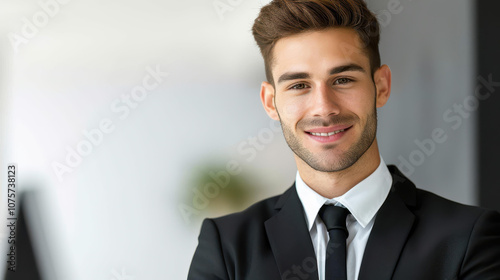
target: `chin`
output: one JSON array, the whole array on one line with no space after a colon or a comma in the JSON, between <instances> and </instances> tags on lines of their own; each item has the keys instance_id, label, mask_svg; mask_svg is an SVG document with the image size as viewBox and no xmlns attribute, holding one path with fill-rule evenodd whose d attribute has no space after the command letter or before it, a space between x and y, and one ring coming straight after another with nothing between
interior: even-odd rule
<instances>
[{"instance_id":1,"label":"chin","mask_svg":"<svg viewBox=\"0 0 500 280\"><path fill-rule=\"evenodd\" d=\"M314 158L302 158L303 161L314 170L324 172L335 172L344 170L350 167L355 164L358 159L346 156L330 155L328 159L318 157Z\"/></svg>"}]
</instances>

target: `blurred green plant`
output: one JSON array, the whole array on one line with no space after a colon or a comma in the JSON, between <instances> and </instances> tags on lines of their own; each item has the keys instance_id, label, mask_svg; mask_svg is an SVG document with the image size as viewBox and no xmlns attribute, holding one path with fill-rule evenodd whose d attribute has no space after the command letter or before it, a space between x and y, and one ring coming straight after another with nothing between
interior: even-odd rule
<instances>
[{"instance_id":1,"label":"blurred green plant","mask_svg":"<svg viewBox=\"0 0 500 280\"><path fill-rule=\"evenodd\" d=\"M189 172L186 180L187 184L184 189L185 191L182 195L183 206L180 211L186 211L183 215L185 219L192 221L202 219L206 217L215 217L243 210L251 204L256 193L256 189L248 183L252 181L249 175L242 171L237 173L235 176L226 171L227 165L219 162L208 161L196 166Z\"/></svg>"}]
</instances>

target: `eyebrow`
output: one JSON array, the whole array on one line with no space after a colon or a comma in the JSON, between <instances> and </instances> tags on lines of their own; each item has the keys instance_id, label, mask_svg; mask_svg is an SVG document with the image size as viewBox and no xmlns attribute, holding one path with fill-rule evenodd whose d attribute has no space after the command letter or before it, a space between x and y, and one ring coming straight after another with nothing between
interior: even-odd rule
<instances>
[{"instance_id":1,"label":"eyebrow","mask_svg":"<svg viewBox=\"0 0 500 280\"><path fill-rule=\"evenodd\" d=\"M360 65L351 63L353 64L351 64L343 65L332 68L329 71L329 75L332 75L348 71L358 71L363 73L367 72ZM286 72L279 77L277 85L285 81L293 80L298 79L303 79L310 78L310 77L309 73L305 72Z\"/></svg>"}]
</instances>

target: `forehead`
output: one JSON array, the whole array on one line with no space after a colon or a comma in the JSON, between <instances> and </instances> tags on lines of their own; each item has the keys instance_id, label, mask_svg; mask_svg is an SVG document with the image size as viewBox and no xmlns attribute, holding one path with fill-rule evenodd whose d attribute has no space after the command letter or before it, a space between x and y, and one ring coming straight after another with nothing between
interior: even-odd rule
<instances>
[{"instance_id":1,"label":"forehead","mask_svg":"<svg viewBox=\"0 0 500 280\"><path fill-rule=\"evenodd\" d=\"M310 31L282 38L277 41L273 50L273 62L272 67L273 77L287 71L321 71L332 67L354 63L362 66L369 73L369 59L362 42L355 30L350 28L341 28L337 27L316 31Z\"/></svg>"}]
</instances>

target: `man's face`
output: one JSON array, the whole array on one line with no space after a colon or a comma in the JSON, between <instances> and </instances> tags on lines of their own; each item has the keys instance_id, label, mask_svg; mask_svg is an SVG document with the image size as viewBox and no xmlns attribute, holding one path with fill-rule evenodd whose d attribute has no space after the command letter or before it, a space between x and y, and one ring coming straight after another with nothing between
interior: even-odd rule
<instances>
[{"instance_id":1,"label":"man's face","mask_svg":"<svg viewBox=\"0 0 500 280\"><path fill-rule=\"evenodd\" d=\"M344 28L331 28L321 31L314 31L282 38L276 44L273 51L274 57L272 72L275 83L274 89L270 84L263 85L261 96L266 110L271 117L280 120L287 143L298 158L315 170L326 172L340 171L352 166L372 145L376 136L377 119L376 114L376 107L381 107L388 99L384 96L379 100L380 94L376 84L381 74L377 72L372 80L369 59L355 30Z\"/></svg>"}]
</instances>

